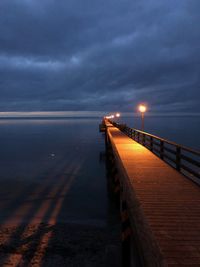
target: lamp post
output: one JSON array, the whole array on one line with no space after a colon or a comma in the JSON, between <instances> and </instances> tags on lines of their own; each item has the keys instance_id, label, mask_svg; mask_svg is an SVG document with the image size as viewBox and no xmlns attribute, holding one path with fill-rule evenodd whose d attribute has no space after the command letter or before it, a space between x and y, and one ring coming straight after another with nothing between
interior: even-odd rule
<instances>
[{"instance_id":1,"label":"lamp post","mask_svg":"<svg viewBox=\"0 0 200 267\"><path fill-rule=\"evenodd\" d=\"M145 105L141 104L141 106L140 104L138 108L141 114L142 124L142 131L144 131L144 115L147 109Z\"/></svg>"}]
</instances>

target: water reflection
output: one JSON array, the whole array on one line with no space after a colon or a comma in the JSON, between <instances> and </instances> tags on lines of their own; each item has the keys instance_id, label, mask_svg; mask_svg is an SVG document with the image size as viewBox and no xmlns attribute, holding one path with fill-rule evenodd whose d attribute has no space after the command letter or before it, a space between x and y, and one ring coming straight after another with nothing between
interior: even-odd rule
<instances>
[{"instance_id":1,"label":"water reflection","mask_svg":"<svg viewBox=\"0 0 200 267\"><path fill-rule=\"evenodd\" d=\"M104 147L104 143L98 132L98 120L85 120L7 120L0 124L0 145L1 149L0 160L0 239L1 243L0 252L0 265L12 264L12 266L26 266L30 265L45 266L52 265L54 254L59 255L53 266L69 266L76 263L80 257L87 259L86 264L91 264L91 258L97 257L96 262L105 260L104 256L106 241L107 203L106 182L104 167L99 162L99 153ZM97 244L99 248L98 253L94 254L93 249ZM86 246L88 249L87 256L84 255ZM74 236L70 236L70 231L74 232Z\"/></svg>"},{"instance_id":2,"label":"water reflection","mask_svg":"<svg viewBox=\"0 0 200 267\"><path fill-rule=\"evenodd\" d=\"M69 193L70 203L72 204L68 208L66 217L76 220L82 218L92 220L105 220L106 206L106 186L104 169L98 160L100 150L104 147L104 143L98 132L98 120L81 119L67 120L4 120L5 124L0 124L0 145L1 149L0 160L0 178L4 188L2 194L13 203L18 195L21 195L19 206L23 201L24 192L30 188L46 186L48 187L57 185L63 174L67 177L71 175L70 166L74 164L74 169L80 167L76 174L76 181ZM1 216L1 221L5 217L6 211L2 211ZM7 205L1 204L2 207ZM63 173L60 173L61 168Z\"/></svg>"}]
</instances>

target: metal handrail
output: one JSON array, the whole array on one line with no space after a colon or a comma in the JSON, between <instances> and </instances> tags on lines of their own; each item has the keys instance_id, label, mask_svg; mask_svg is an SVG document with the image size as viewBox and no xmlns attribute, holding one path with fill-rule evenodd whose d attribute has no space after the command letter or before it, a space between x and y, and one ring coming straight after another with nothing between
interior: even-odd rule
<instances>
[{"instance_id":1,"label":"metal handrail","mask_svg":"<svg viewBox=\"0 0 200 267\"><path fill-rule=\"evenodd\" d=\"M187 147L154 135L148 133L143 131L128 127L128 126L111 121L110 121L114 126L118 128L132 139L141 144L150 150L159 157L173 167L188 177L194 179L196 182L196 178L200 179L200 151L195 150Z\"/></svg>"}]
</instances>

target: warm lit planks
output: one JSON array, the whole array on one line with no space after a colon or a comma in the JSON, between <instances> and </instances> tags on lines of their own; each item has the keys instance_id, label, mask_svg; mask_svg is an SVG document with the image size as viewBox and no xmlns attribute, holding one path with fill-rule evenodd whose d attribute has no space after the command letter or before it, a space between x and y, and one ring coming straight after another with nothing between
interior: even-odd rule
<instances>
[{"instance_id":1,"label":"warm lit planks","mask_svg":"<svg viewBox=\"0 0 200 267\"><path fill-rule=\"evenodd\" d=\"M116 158L119 166L129 180L131 188L137 200L144 215L144 219L148 224L161 251L165 263L169 266L200 266L200 188L191 181L186 178L155 155L143 146L139 144L125 135L118 129L114 127L108 127L107 132Z\"/></svg>"}]
</instances>

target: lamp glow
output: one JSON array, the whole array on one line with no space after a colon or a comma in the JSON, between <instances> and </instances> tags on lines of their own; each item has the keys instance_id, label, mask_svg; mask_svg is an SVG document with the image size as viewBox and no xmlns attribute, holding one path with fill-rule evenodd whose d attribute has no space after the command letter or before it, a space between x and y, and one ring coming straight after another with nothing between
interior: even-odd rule
<instances>
[{"instance_id":1,"label":"lamp glow","mask_svg":"<svg viewBox=\"0 0 200 267\"><path fill-rule=\"evenodd\" d=\"M115 117L116 116L118 119L120 117L120 113L116 113Z\"/></svg>"},{"instance_id":2,"label":"lamp glow","mask_svg":"<svg viewBox=\"0 0 200 267\"><path fill-rule=\"evenodd\" d=\"M142 123L141 128L143 132L144 130L144 115L147 109L147 108L144 104L140 104L142 105L139 105L138 109L141 113L141 117Z\"/></svg>"},{"instance_id":3,"label":"lamp glow","mask_svg":"<svg viewBox=\"0 0 200 267\"><path fill-rule=\"evenodd\" d=\"M141 113L147 112L146 111L147 109L145 105L139 105L139 108L138 108Z\"/></svg>"}]
</instances>

